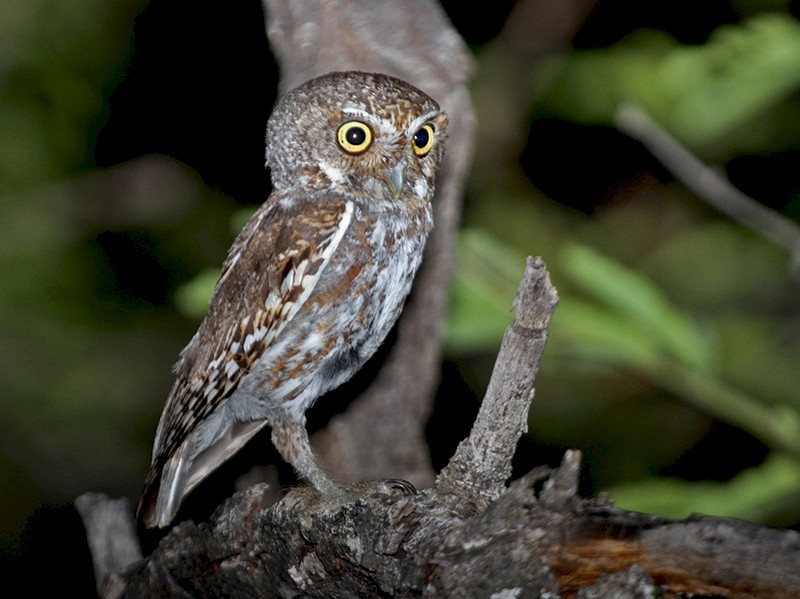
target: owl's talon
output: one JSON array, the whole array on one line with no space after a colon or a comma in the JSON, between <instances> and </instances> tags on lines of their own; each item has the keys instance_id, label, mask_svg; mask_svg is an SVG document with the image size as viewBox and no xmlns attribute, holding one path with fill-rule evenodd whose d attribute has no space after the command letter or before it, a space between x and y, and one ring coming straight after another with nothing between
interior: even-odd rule
<instances>
[{"instance_id":1,"label":"owl's talon","mask_svg":"<svg viewBox=\"0 0 800 599\"><path fill-rule=\"evenodd\" d=\"M389 479L381 481L377 481L376 485L378 492L383 492L394 495L398 494L405 495L417 495L420 493L413 484L403 479Z\"/></svg>"},{"instance_id":2,"label":"owl's talon","mask_svg":"<svg viewBox=\"0 0 800 599\"><path fill-rule=\"evenodd\" d=\"M412 495L418 495L419 493L415 486L408 481L401 479L391 479L386 481L394 491L395 490L403 494Z\"/></svg>"}]
</instances>

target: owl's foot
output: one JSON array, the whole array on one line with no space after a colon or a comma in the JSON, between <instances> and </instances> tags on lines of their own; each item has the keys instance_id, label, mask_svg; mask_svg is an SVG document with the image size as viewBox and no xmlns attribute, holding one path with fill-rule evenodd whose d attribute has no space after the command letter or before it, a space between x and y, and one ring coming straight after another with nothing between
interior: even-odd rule
<instances>
[{"instance_id":1,"label":"owl's foot","mask_svg":"<svg viewBox=\"0 0 800 599\"><path fill-rule=\"evenodd\" d=\"M419 494L418 490L408 481L400 479L382 479L376 480L362 481L348 485L342 490L346 501L356 501L361 498L376 495L403 496L411 496Z\"/></svg>"},{"instance_id":2,"label":"owl's foot","mask_svg":"<svg viewBox=\"0 0 800 599\"><path fill-rule=\"evenodd\" d=\"M272 426L272 439L275 446L287 461L292 464L300 475L309 483L311 492L316 492L320 500L334 504L344 504L373 494L396 495L417 495L418 491L410 482L400 479L385 479L359 482L344 487L335 482L325 471L311 448L305 427L300 423L279 423ZM303 492L307 497L310 492Z\"/></svg>"},{"instance_id":3,"label":"owl's foot","mask_svg":"<svg viewBox=\"0 0 800 599\"><path fill-rule=\"evenodd\" d=\"M324 497L342 498L344 494L342 487L333 480L325 471L312 448L303 422L274 422L272 426L272 442L284 459L293 466L302 479L306 480L314 490Z\"/></svg>"}]
</instances>

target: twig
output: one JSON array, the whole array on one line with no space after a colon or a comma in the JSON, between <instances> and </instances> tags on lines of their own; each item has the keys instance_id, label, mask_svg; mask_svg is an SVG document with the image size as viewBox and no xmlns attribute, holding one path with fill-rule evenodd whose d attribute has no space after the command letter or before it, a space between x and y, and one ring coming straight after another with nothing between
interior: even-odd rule
<instances>
[{"instance_id":1,"label":"twig","mask_svg":"<svg viewBox=\"0 0 800 599\"><path fill-rule=\"evenodd\" d=\"M651 118L637 105L625 104L619 107L615 115L615 124L618 129L640 142L679 180L702 199L743 226L762 235L791 252L793 266L800 266L800 228L793 222L761 204L735 187L722 175L707 166Z\"/></svg>"}]
</instances>

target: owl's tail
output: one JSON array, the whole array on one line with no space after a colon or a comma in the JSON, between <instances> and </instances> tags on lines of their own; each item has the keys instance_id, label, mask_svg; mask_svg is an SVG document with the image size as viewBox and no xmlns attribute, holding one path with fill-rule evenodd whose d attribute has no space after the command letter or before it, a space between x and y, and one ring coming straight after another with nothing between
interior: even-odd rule
<instances>
[{"instance_id":1,"label":"owl's tail","mask_svg":"<svg viewBox=\"0 0 800 599\"><path fill-rule=\"evenodd\" d=\"M185 458L185 451L178 451L165 462L158 460L154 461L140 499L137 511L137 519L141 520L148 528L159 527L166 527L174 518L185 492L187 471L190 464Z\"/></svg>"},{"instance_id":2,"label":"owl's tail","mask_svg":"<svg viewBox=\"0 0 800 599\"><path fill-rule=\"evenodd\" d=\"M137 510L137 519L141 520L148 528L168 526L175 517L183 499L203 480L234 454L261 429L269 422L265 420L245 422L236 422L230 426L209 446L192 458L195 442L194 435L190 435L171 456L155 456Z\"/></svg>"}]
</instances>

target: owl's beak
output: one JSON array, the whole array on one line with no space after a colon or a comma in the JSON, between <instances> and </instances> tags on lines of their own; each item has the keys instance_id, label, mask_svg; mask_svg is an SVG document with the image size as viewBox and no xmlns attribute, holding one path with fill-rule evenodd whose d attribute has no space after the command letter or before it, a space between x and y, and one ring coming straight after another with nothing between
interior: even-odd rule
<instances>
[{"instance_id":1,"label":"owl's beak","mask_svg":"<svg viewBox=\"0 0 800 599\"><path fill-rule=\"evenodd\" d=\"M395 197L399 197L402 192L404 185L404 171L407 164L406 160L400 160L397 164L392 167L385 170L385 179L390 189Z\"/></svg>"}]
</instances>

